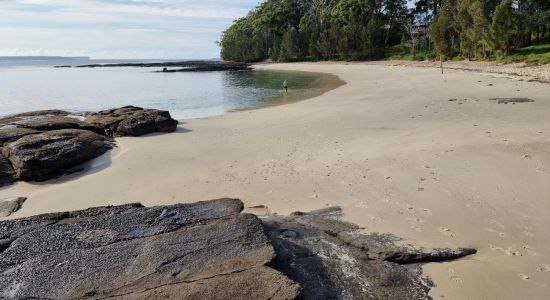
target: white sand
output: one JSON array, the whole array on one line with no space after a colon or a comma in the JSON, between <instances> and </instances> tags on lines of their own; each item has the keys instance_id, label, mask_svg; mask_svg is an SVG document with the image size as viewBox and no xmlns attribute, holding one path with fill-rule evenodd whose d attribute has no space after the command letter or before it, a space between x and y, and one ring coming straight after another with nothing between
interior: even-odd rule
<instances>
[{"instance_id":1,"label":"white sand","mask_svg":"<svg viewBox=\"0 0 550 300\"><path fill-rule=\"evenodd\" d=\"M228 196L241 198L249 206L265 204L273 212L285 214L298 210L307 211L337 204L343 207L346 219L374 231L394 233L417 245L450 247L469 246L479 248L479 254L456 262L426 265L425 269L438 286L432 290L433 298L458 299L546 299L550 293L550 109L550 85L521 81L514 77L453 70L442 76L437 69L392 67L381 65L327 63L323 64L288 64L259 66L263 68L335 73L349 84L316 98L288 105L231 113L218 117L185 121L181 126L191 131L140 138L123 138L118 140L119 147L106 168L81 176L39 184L20 183L0 191L2 197L25 196L30 198L16 217L54 211L80 209L92 206L138 202L148 205L190 202ZM529 97L537 102L503 105L487 100L493 97ZM464 101L447 101L450 99L468 99Z\"/></svg>"}]
</instances>

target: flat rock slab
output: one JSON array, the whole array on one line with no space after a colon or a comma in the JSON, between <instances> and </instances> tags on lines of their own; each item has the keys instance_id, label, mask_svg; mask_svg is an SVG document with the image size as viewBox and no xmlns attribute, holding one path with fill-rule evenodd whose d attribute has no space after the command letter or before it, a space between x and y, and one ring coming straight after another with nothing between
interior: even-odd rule
<instances>
[{"instance_id":1,"label":"flat rock slab","mask_svg":"<svg viewBox=\"0 0 550 300\"><path fill-rule=\"evenodd\" d=\"M5 144L8 143L15 141L27 135L41 133L41 131L29 128L10 127L8 128L0 128L0 147Z\"/></svg>"},{"instance_id":2,"label":"flat rock slab","mask_svg":"<svg viewBox=\"0 0 550 300\"><path fill-rule=\"evenodd\" d=\"M4 157L8 158L18 179L27 180L42 180L49 179L66 171L70 168L93 158L100 156L113 147L113 141L109 138L87 130L69 129L63 129L37 134L28 135L4 146L2 153Z\"/></svg>"},{"instance_id":3,"label":"flat rock slab","mask_svg":"<svg viewBox=\"0 0 550 300\"><path fill-rule=\"evenodd\" d=\"M5 117L0 118L0 128L3 126L8 125L15 122L21 121L27 119L47 117L60 116L67 116L71 114L67 111L57 110L37 110L39 111L34 111L17 114Z\"/></svg>"},{"instance_id":4,"label":"flat rock slab","mask_svg":"<svg viewBox=\"0 0 550 300\"><path fill-rule=\"evenodd\" d=\"M280 271L296 282L300 283L304 290L303 299L429 299L429 288L420 277L417 263L451 260L475 253L475 249L417 249L412 246L405 246L398 244L399 238L386 234L367 234L362 232L359 227L353 224L340 221L341 213L340 208L330 208L309 213L297 212L288 217L280 216L270 216L263 219L267 234L277 253L277 257L270 265Z\"/></svg>"},{"instance_id":5,"label":"flat rock slab","mask_svg":"<svg viewBox=\"0 0 550 300\"><path fill-rule=\"evenodd\" d=\"M156 132L172 132L177 129L178 121L173 119L170 115L168 111L164 111L152 109L146 109L130 106L120 108L102 111L91 115L85 121L89 123L102 128L109 136L139 136Z\"/></svg>"},{"instance_id":6,"label":"flat rock slab","mask_svg":"<svg viewBox=\"0 0 550 300\"><path fill-rule=\"evenodd\" d=\"M6 199L0 199L0 217L7 217L16 212L21 208L23 204L27 199L28 198L23 197L16 197L18 198Z\"/></svg>"},{"instance_id":7,"label":"flat rock slab","mask_svg":"<svg viewBox=\"0 0 550 300\"><path fill-rule=\"evenodd\" d=\"M48 131L64 129L78 129L91 131L100 134L105 134L104 130L100 127L89 123L78 120L79 119L63 116L44 116L42 117L36 117L26 118L13 123L12 124L19 127L28 128L36 130L44 131Z\"/></svg>"},{"instance_id":8,"label":"flat rock slab","mask_svg":"<svg viewBox=\"0 0 550 300\"><path fill-rule=\"evenodd\" d=\"M239 213L243 208L242 201L231 199L221 199L207 202L148 208L135 204L116 207L106 207L74 212L44 215L24 219L0 222L0 298L95 299L113 298L118 299L295 299L301 295L301 286L274 269L266 266L274 257L275 253L265 234L261 221L254 215Z\"/></svg>"}]
</instances>

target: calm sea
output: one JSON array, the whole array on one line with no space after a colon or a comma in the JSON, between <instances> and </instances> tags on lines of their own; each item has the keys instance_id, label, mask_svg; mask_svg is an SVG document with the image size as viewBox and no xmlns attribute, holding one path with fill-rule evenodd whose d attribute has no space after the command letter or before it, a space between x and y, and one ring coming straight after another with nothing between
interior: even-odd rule
<instances>
[{"instance_id":1,"label":"calm sea","mask_svg":"<svg viewBox=\"0 0 550 300\"><path fill-rule=\"evenodd\" d=\"M41 109L63 109L77 112L94 111L121 106L130 105L167 110L176 118L181 119L219 115L231 110L250 108L266 104L283 96L282 84L285 79L289 81L292 93L299 93L314 85L318 79L318 75L307 73L270 71L170 73L155 73L159 68L54 68L55 65L69 65L103 63L136 62L150 62L159 60L136 61L104 60L100 61L71 59L0 59L0 116Z\"/></svg>"}]
</instances>

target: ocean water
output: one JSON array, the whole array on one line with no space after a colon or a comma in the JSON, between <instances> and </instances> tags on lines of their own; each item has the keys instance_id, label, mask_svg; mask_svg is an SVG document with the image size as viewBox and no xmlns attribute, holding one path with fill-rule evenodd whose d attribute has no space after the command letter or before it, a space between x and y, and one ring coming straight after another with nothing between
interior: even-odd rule
<instances>
[{"instance_id":1,"label":"ocean water","mask_svg":"<svg viewBox=\"0 0 550 300\"><path fill-rule=\"evenodd\" d=\"M99 63L114 63L130 61L99 61L75 59L5 59L0 59L0 116L41 109L62 109L77 112L95 111L128 105L167 110L176 118L183 119L219 115L232 110L251 108L279 100L283 97L282 84L285 79L290 83L290 97L300 93L315 85L319 78L318 74L295 72L266 71L168 73L155 73L159 68L54 68L53 65L69 65Z\"/></svg>"}]
</instances>

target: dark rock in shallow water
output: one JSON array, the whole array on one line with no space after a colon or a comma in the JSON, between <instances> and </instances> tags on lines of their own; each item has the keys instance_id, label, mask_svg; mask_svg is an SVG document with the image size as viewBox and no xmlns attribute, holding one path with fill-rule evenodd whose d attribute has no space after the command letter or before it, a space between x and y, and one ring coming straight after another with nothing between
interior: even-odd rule
<instances>
[{"instance_id":1,"label":"dark rock in shallow water","mask_svg":"<svg viewBox=\"0 0 550 300\"><path fill-rule=\"evenodd\" d=\"M334 210L282 217L274 216L261 221L255 215L241 214L243 203L234 199L221 199L206 202L147 208L137 204L89 209L82 211L51 214L0 222L0 298L37 298L60 299L75 298L158 299L162 298L185 299L427 299L429 288L423 285L418 274L399 264L369 257L368 250L350 245L337 236L344 233L360 235L353 224L343 223L334 231L325 231L327 224L337 225Z\"/></svg>"},{"instance_id":2,"label":"dark rock in shallow water","mask_svg":"<svg viewBox=\"0 0 550 300\"><path fill-rule=\"evenodd\" d=\"M24 180L42 180L49 179L56 175L63 173L69 168L101 155L113 148L113 141L106 137L90 131L74 129L65 129L61 130L56 130L38 134L28 135L4 146L2 150L3 155L8 158L16 174L17 178Z\"/></svg>"},{"instance_id":3,"label":"dark rock in shallow water","mask_svg":"<svg viewBox=\"0 0 550 300\"><path fill-rule=\"evenodd\" d=\"M28 198L22 197L16 197L18 198L6 199L0 199L0 217L7 217L16 212L21 208L23 204L27 199ZM2 246L0 241L0 251Z\"/></svg>"},{"instance_id":4,"label":"dark rock in shallow water","mask_svg":"<svg viewBox=\"0 0 550 300\"><path fill-rule=\"evenodd\" d=\"M253 69L247 64L243 64L235 63L232 64L228 63L223 64L217 64L201 65L191 66L183 68L173 69L164 69L161 71L156 71L159 72L169 73L186 72L203 72L226 71L248 71Z\"/></svg>"},{"instance_id":5,"label":"dark rock in shallow water","mask_svg":"<svg viewBox=\"0 0 550 300\"><path fill-rule=\"evenodd\" d=\"M250 65L245 63L228 62L222 61L182 61L180 62L170 62L148 63L133 63L111 64L100 64L82 65L74 66L80 68L88 68L111 67L127 67L158 68L162 68L163 71L158 72L194 72L217 71L230 71L251 70ZM180 68L175 70L167 68Z\"/></svg>"},{"instance_id":6,"label":"dark rock in shallow water","mask_svg":"<svg viewBox=\"0 0 550 300\"><path fill-rule=\"evenodd\" d=\"M242 204L239 200L225 199L207 202L160 207L146 208L139 205L93 209L77 212L45 215L19 220L0 222L4 243L3 250L0 254L0 298L34 298L65 299L84 298L97 299L109 297L120 299L156 299L168 297L178 299L297 299L301 292L300 286L279 272L265 265L273 259L275 253L265 235L260 220L252 215L238 213L242 210Z\"/></svg>"},{"instance_id":7,"label":"dark rock in shallow water","mask_svg":"<svg viewBox=\"0 0 550 300\"><path fill-rule=\"evenodd\" d=\"M172 132L177 129L178 121L173 119L168 111L164 111L152 109L146 109L130 106L121 108L108 110L99 112L88 117L86 122L103 128L106 133L111 136L139 136L156 132Z\"/></svg>"}]
</instances>

